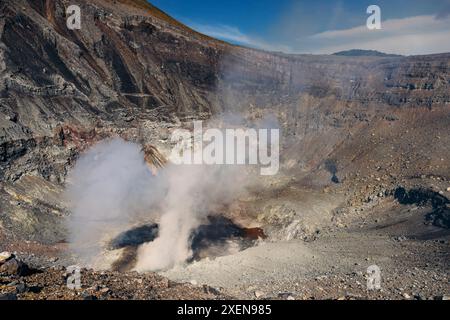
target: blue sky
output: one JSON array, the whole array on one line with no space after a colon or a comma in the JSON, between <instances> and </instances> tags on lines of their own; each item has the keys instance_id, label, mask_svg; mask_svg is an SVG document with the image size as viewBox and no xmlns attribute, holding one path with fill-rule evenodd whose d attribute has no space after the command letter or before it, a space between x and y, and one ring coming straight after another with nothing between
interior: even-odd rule
<instances>
[{"instance_id":1,"label":"blue sky","mask_svg":"<svg viewBox=\"0 0 450 320\"><path fill-rule=\"evenodd\" d=\"M293 0L208 0L151 0L150 2L175 18L201 32L230 42L268 50L292 53L328 53L355 48L370 49L399 54L422 54L450 52L450 0L392 0L376 1L354 0L317 0L313 1ZM366 26L367 15L366 10L371 3L381 7L382 30L369 30Z\"/></svg>"}]
</instances>

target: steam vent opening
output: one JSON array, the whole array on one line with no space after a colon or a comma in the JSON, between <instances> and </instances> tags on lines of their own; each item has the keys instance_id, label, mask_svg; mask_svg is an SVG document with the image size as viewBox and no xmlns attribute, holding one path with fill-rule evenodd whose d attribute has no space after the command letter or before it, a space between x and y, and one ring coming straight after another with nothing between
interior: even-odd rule
<instances>
[{"instance_id":1,"label":"steam vent opening","mask_svg":"<svg viewBox=\"0 0 450 320\"><path fill-rule=\"evenodd\" d=\"M266 239L267 237L262 228L257 227L249 228L242 226L231 219L220 214L210 214L203 218L200 224L192 229L189 234L187 240L189 247L190 253L185 262L190 263L207 258L214 258L238 252L254 246L260 240ZM135 269L138 258L138 251L140 246L154 242L161 235L160 231L161 227L159 223L144 223L131 228L120 233L107 243L106 249L109 251L122 250L119 258L113 262L111 268L115 271L125 272ZM149 145L145 145L141 150L144 156L144 159L153 176L162 175L166 167L170 165L169 161L155 146ZM174 225L180 221L174 220L169 223ZM179 235L171 234L175 238Z\"/></svg>"},{"instance_id":2,"label":"steam vent opening","mask_svg":"<svg viewBox=\"0 0 450 320\"><path fill-rule=\"evenodd\" d=\"M208 216L205 223L202 224L191 233L190 238L192 256L187 262L197 261L206 258L214 258L234 252L246 249L254 245L259 239L266 239L266 236L262 228L245 228L235 223L230 219L220 216ZM159 224L148 224L133 228L121 233L111 240L108 245L108 250L114 250L123 249L121 256L113 263L112 268L115 271L125 272L133 269L136 263L137 254L137 250L140 245L154 241L159 235Z\"/></svg>"}]
</instances>

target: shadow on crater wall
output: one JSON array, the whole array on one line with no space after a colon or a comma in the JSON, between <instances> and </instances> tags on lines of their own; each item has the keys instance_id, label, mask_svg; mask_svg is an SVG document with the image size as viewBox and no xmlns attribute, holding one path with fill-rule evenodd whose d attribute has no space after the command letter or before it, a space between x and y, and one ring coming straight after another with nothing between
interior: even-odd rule
<instances>
[{"instance_id":1,"label":"shadow on crater wall","mask_svg":"<svg viewBox=\"0 0 450 320\"><path fill-rule=\"evenodd\" d=\"M450 229L450 200L444 196L434 191L428 189L420 188L407 190L402 187L400 187L395 190L394 195L395 199L401 204L406 205L410 205L414 204L418 206L432 206L432 211L426 215L426 221L429 222L438 227Z\"/></svg>"}]
</instances>

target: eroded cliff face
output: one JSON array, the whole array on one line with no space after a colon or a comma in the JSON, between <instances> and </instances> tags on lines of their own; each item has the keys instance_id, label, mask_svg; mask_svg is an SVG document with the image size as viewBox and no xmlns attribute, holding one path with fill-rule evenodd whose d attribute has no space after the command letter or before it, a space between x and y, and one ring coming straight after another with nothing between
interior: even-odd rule
<instances>
[{"instance_id":1,"label":"eroded cliff face","mask_svg":"<svg viewBox=\"0 0 450 320\"><path fill-rule=\"evenodd\" d=\"M55 191L64 183L67 172L80 152L94 142L113 135L167 149L171 130L193 119L208 119L215 115L232 110L246 117L276 116L283 130L282 141L283 169L305 185L322 187L330 184L330 175L325 166L326 159L336 161L340 180L348 183L347 193L353 193L372 182L374 192L421 174L449 179L450 73L450 54L412 57L357 57L294 55L267 52L232 46L197 33L180 24L144 1L90 1L78 0L82 13L82 29L73 31L67 29L65 9L71 2L63 0L3 0L0 4L0 162L2 221L5 229L19 222L23 225L22 235L29 235L28 230L58 219L54 216L66 214L62 200L48 201L39 191L44 188ZM43 238L58 239L63 237L59 234Z\"/></svg>"},{"instance_id":2,"label":"eroded cliff face","mask_svg":"<svg viewBox=\"0 0 450 320\"><path fill-rule=\"evenodd\" d=\"M95 140L96 133L89 133L98 129L111 130L137 128L142 121L161 121L172 122L189 114L210 115L210 103L207 96L213 90L216 79L215 65L219 54L214 47L189 37L187 31L180 31L163 20L159 20L152 15L152 11L147 12L129 5L113 5L107 2L81 2L83 25L80 31L69 31L66 27L65 9L68 3L61 1L2 1L1 37L2 45L1 95L2 131L1 135L2 175L5 180L15 180L20 166L7 170L13 161L25 157L36 149L60 147L55 152L61 152L70 157L66 141L80 139L81 144L90 137ZM64 173L60 169L42 163L33 168L48 178L53 173L57 174L56 180L62 181Z\"/></svg>"}]
</instances>

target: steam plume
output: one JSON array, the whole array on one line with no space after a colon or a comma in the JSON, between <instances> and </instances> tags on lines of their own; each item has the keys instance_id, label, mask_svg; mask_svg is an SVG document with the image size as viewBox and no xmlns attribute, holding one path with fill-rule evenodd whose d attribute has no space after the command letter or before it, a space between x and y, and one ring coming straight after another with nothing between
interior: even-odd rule
<instances>
[{"instance_id":1,"label":"steam plume","mask_svg":"<svg viewBox=\"0 0 450 320\"><path fill-rule=\"evenodd\" d=\"M139 249L136 270L141 271L159 270L169 268L190 258L192 254L190 247L192 233L212 211L210 206L229 203L244 187L245 176L242 172L242 167L232 166L210 166L196 165L182 166L169 164L160 171L157 176L153 176L145 161L140 146L118 139L112 139L98 144L81 156L70 176L70 185L68 195L73 206L69 224L71 232L71 243L76 252L87 262L91 262L102 249L102 244L112 236L122 231L137 217L159 222L159 237L154 241L144 245Z\"/></svg>"},{"instance_id":2,"label":"steam plume","mask_svg":"<svg viewBox=\"0 0 450 320\"><path fill-rule=\"evenodd\" d=\"M167 192L162 202L164 214L161 216L159 237L154 241L143 245L138 251L138 261L135 269L139 271L159 270L168 268L185 261L192 256L191 245L191 234L203 221L208 215L214 214L213 207L218 204L227 204L236 196L243 191L245 178L241 169L235 167L195 165L183 166L173 165L166 168L161 175L168 185Z\"/></svg>"},{"instance_id":3,"label":"steam plume","mask_svg":"<svg viewBox=\"0 0 450 320\"><path fill-rule=\"evenodd\" d=\"M100 253L102 240L109 234L119 231L133 219L139 216L148 216L152 214L151 207L162 194L162 187L154 187L161 184L156 182L157 178L152 175L144 160L140 146L117 139L112 139L100 143L96 145L80 157L69 176L69 184L67 195L71 204L71 215L68 221L69 239L74 251L80 255L84 262L90 262Z\"/></svg>"}]
</instances>

